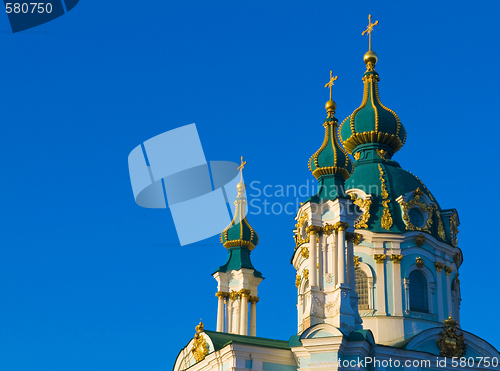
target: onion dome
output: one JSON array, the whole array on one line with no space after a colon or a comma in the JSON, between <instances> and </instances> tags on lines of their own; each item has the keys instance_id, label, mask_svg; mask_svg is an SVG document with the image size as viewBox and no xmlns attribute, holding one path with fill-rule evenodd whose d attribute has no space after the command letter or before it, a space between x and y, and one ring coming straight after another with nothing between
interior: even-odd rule
<instances>
[{"instance_id":1,"label":"onion dome","mask_svg":"<svg viewBox=\"0 0 500 371\"><path fill-rule=\"evenodd\" d=\"M246 187L242 180L237 185L238 195L234 203L235 205L235 214L233 219L229 225L223 231L220 236L221 243L228 249L236 246L248 248L251 252L259 242L259 238L255 230L250 225L247 220L245 211L247 202L246 198L244 194Z\"/></svg>"},{"instance_id":2,"label":"onion dome","mask_svg":"<svg viewBox=\"0 0 500 371\"><path fill-rule=\"evenodd\" d=\"M362 103L355 111L342 122L339 132L340 139L345 149L351 154L355 153L358 146L365 144L382 144L387 151L392 151L391 155L401 149L406 140L406 131L395 112L382 104L379 97L378 86L380 79L378 74L375 70L375 65L378 59L377 54L370 50L363 56L367 69L362 79L364 84L364 90Z\"/></svg>"},{"instance_id":3,"label":"onion dome","mask_svg":"<svg viewBox=\"0 0 500 371\"><path fill-rule=\"evenodd\" d=\"M325 131L325 135L323 143L319 149L309 160L309 169L318 181L325 176L341 176L344 180L348 179L352 171L352 162L347 153L339 143L337 134L338 126L338 121L334 116L336 108L336 103L331 98L331 90L330 92L330 100L326 103L325 107L327 111L327 117L324 122ZM331 77L330 83L326 85L333 84L334 79Z\"/></svg>"}]
</instances>

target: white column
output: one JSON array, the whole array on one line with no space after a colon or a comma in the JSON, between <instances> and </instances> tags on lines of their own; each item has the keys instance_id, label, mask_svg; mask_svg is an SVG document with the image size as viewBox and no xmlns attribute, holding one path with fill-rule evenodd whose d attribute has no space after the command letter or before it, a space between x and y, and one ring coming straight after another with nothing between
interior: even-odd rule
<instances>
[{"instance_id":1,"label":"white column","mask_svg":"<svg viewBox=\"0 0 500 371\"><path fill-rule=\"evenodd\" d=\"M352 290L355 291L355 269L354 264L353 241L354 235L352 232L350 235L349 233L349 237L347 240L347 250L346 259L347 283Z\"/></svg>"},{"instance_id":2,"label":"white column","mask_svg":"<svg viewBox=\"0 0 500 371\"><path fill-rule=\"evenodd\" d=\"M438 321L440 322L444 322L445 318L447 318L444 314L443 291L442 278L442 274L443 264L436 261L435 265L436 269L436 273L437 295L437 303L438 309L437 307Z\"/></svg>"},{"instance_id":3,"label":"white column","mask_svg":"<svg viewBox=\"0 0 500 371\"><path fill-rule=\"evenodd\" d=\"M404 278L404 282L405 296L405 310L406 312L410 310L409 297L409 292L410 280L406 278Z\"/></svg>"},{"instance_id":4,"label":"white column","mask_svg":"<svg viewBox=\"0 0 500 371\"><path fill-rule=\"evenodd\" d=\"M386 315L386 303L385 280L385 266L384 264L386 256L385 254L376 254L376 261L377 283L376 288L377 286L377 315Z\"/></svg>"},{"instance_id":5,"label":"white column","mask_svg":"<svg viewBox=\"0 0 500 371\"><path fill-rule=\"evenodd\" d=\"M337 251L337 264L338 275L337 284L341 284L345 283L345 229L343 226L338 228Z\"/></svg>"},{"instance_id":6,"label":"white column","mask_svg":"<svg viewBox=\"0 0 500 371\"><path fill-rule=\"evenodd\" d=\"M224 312L224 293L220 291L216 293L216 297L218 298L218 302L217 321L217 327L216 331L219 332L223 332Z\"/></svg>"},{"instance_id":7,"label":"white column","mask_svg":"<svg viewBox=\"0 0 500 371\"><path fill-rule=\"evenodd\" d=\"M318 236L318 265L317 273L318 275L318 284L321 288L323 285L324 267L324 257L323 253L324 251L323 236L322 234Z\"/></svg>"},{"instance_id":8,"label":"white column","mask_svg":"<svg viewBox=\"0 0 500 371\"><path fill-rule=\"evenodd\" d=\"M225 314L225 323L224 332L228 333L230 332L229 327L229 295L227 292L224 298L225 306L224 310Z\"/></svg>"},{"instance_id":9,"label":"white column","mask_svg":"<svg viewBox=\"0 0 500 371\"><path fill-rule=\"evenodd\" d=\"M239 334L242 335L248 335L248 297L250 293L249 290L242 289L241 291L240 289L241 302L240 315L241 313L240 320L240 329Z\"/></svg>"},{"instance_id":10,"label":"white column","mask_svg":"<svg viewBox=\"0 0 500 371\"><path fill-rule=\"evenodd\" d=\"M327 265L328 267L327 247L327 236L326 234L322 234L320 241L322 254L322 259L323 263L322 267L323 271L322 273L324 276L327 272L332 273L328 270Z\"/></svg>"},{"instance_id":11,"label":"white column","mask_svg":"<svg viewBox=\"0 0 500 371\"><path fill-rule=\"evenodd\" d=\"M392 269L393 291L393 305L394 303L393 311L395 316L403 316L402 308L403 304L402 291L402 282L400 262L401 258L400 259L401 255L391 256L392 264Z\"/></svg>"},{"instance_id":12,"label":"white column","mask_svg":"<svg viewBox=\"0 0 500 371\"><path fill-rule=\"evenodd\" d=\"M252 295L249 299L251 304L250 311L250 331L249 335L252 336L256 336L256 304L259 300L259 298Z\"/></svg>"},{"instance_id":13,"label":"white column","mask_svg":"<svg viewBox=\"0 0 500 371\"><path fill-rule=\"evenodd\" d=\"M310 287L315 286L317 286L317 263L316 258L317 254L316 243L316 232L314 226L310 231L310 240L309 259L308 264L309 262L309 283Z\"/></svg>"}]
</instances>

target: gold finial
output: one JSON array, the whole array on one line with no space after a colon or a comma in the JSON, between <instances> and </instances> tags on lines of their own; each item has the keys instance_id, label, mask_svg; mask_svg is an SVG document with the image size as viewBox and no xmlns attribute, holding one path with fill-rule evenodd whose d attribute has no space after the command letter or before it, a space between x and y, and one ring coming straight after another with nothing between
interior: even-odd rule
<instances>
[{"instance_id":1,"label":"gold finial","mask_svg":"<svg viewBox=\"0 0 500 371\"><path fill-rule=\"evenodd\" d=\"M330 88L330 100L332 100L332 86L334 85L334 81L336 81L338 77L338 76L333 77L332 75L332 71L330 71L330 80L325 86L325 88L328 87Z\"/></svg>"},{"instance_id":2,"label":"gold finial","mask_svg":"<svg viewBox=\"0 0 500 371\"><path fill-rule=\"evenodd\" d=\"M243 194L243 191L244 193L246 187L244 183L242 178L242 174L244 167L247 163L247 162L243 160L243 156L241 156L241 164L237 169L241 171L241 179L239 183L237 185L238 195L240 198Z\"/></svg>"},{"instance_id":3,"label":"gold finial","mask_svg":"<svg viewBox=\"0 0 500 371\"><path fill-rule=\"evenodd\" d=\"M204 323L203 325L202 320L200 317L200 323L197 325L195 329L196 329L197 333L200 333L204 331Z\"/></svg>"},{"instance_id":4,"label":"gold finial","mask_svg":"<svg viewBox=\"0 0 500 371\"><path fill-rule=\"evenodd\" d=\"M368 16L369 22L369 23L366 30L362 32L363 37L367 32L369 35L369 51L371 51L371 34L373 30L373 27L377 25L378 24L378 20L373 23L371 23L371 15Z\"/></svg>"},{"instance_id":5,"label":"gold finial","mask_svg":"<svg viewBox=\"0 0 500 371\"><path fill-rule=\"evenodd\" d=\"M334 81L338 80L338 76L334 76L332 75L332 71L330 71L330 80L325 86L325 88L328 87L330 88L330 97L329 101L325 104L325 109L327 110L328 116L326 117L333 117L334 114L336 109L336 104L332 99L332 86L334 85Z\"/></svg>"}]
</instances>

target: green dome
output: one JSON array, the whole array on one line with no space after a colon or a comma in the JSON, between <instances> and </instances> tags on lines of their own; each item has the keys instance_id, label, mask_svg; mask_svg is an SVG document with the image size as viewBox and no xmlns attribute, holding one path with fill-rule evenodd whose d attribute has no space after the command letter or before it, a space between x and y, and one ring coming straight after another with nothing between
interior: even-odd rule
<instances>
[{"instance_id":1,"label":"green dome","mask_svg":"<svg viewBox=\"0 0 500 371\"><path fill-rule=\"evenodd\" d=\"M382 145L364 145L360 150L362 154L361 158L355 162L355 168L352 175L345 183L345 188L348 193L350 189L368 190L373 197L369 210L370 217L367 221L366 229L373 232L392 233L402 233L414 230L428 233L440 240L450 243L448 228L447 224L444 224L441 215L442 210L432 194L418 177L401 168L397 162L380 158L375 148ZM421 199L421 195L427 196L433 205L433 211L426 215L430 220L428 225L421 228L409 228L405 221L406 217L400 203L402 196L417 200ZM390 221L384 223L384 217ZM424 222L428 220L424 217Z\"/></svg>"},{"instance_id":2,"label":"green dome","mask_svg":"<svg viewBox=\"0 0 500 371\"><path fill-rule=\"evenodd\" d=\"M312 171L314 177L319 180L324 176L331 175L340 175L344 180L349 178L353 167L352 162L347 153L340 144L337 137L338 121L333 115L329 113L329 117L326 118L323 125L325 128L325 135L323 143L319 150L309 159L309 170Z\"/></svg>"},{"instance_id":3,"label":"green dome","mask_svg":"<svg viewBox=\"0 0 500 371\"><path fill-rule=\"evenodd\" d=\"M253 228L249 224L245 215L245 207L247 202L244 196L245 186L241 181L238 185L238 196L235 201L236 208L234 217L230 224L223 231L220 236L220 240L224 247L228 249L238 246L248 248L251 252L259 242L259 237Z\"/></svg>"},{"instance_id":4,"label":"green dome","mask_svg":"<svg viewBox=\"0 0 500 371\"><path fill-rule=\"evenodd\" d=\"M374 64L367 63L367 70L363 76L364 88L363 100L360 106L349 116L343 121L340 127L339 134L340 139L345 149L352 155L358 146L363 144L376 143L384 144L390 148L392 153L394 153L401 149L406 140L406 131L404 127L401 123L396 113L382 104L379 97L378 86L379 76L374 68Z\"/></svg>"}]
</instances>

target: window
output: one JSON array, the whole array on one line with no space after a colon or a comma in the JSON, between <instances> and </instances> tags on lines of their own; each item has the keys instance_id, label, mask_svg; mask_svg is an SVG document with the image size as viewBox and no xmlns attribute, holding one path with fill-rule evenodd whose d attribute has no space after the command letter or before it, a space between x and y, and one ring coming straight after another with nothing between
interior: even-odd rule
<instances>
[{"instance_id":1,"label":"window","mask_svg":"<svg viewBox=\"0 0 500 371\"><path fill-rule=\"evenodd\" d=\"M356 292L359 296L358 309L361 310L365 310L369 309L368 286L368 281L366 273L362 269L358 268L355 271L355 286Z\"/></svg>"},{"instance_id":2,"label":"window","mask_svg":"<svg viewBox=\"0 0 500 371\"><path fill-rule=\"evenodd\" d=\"M409 277L409 281L410 286L409 290L410 308L411 311L415 311L427 313L429 312L428 303L428 296L427 281L424 275L420 272L415 270L410 273Z\"/></svg>"}]
</instances>

